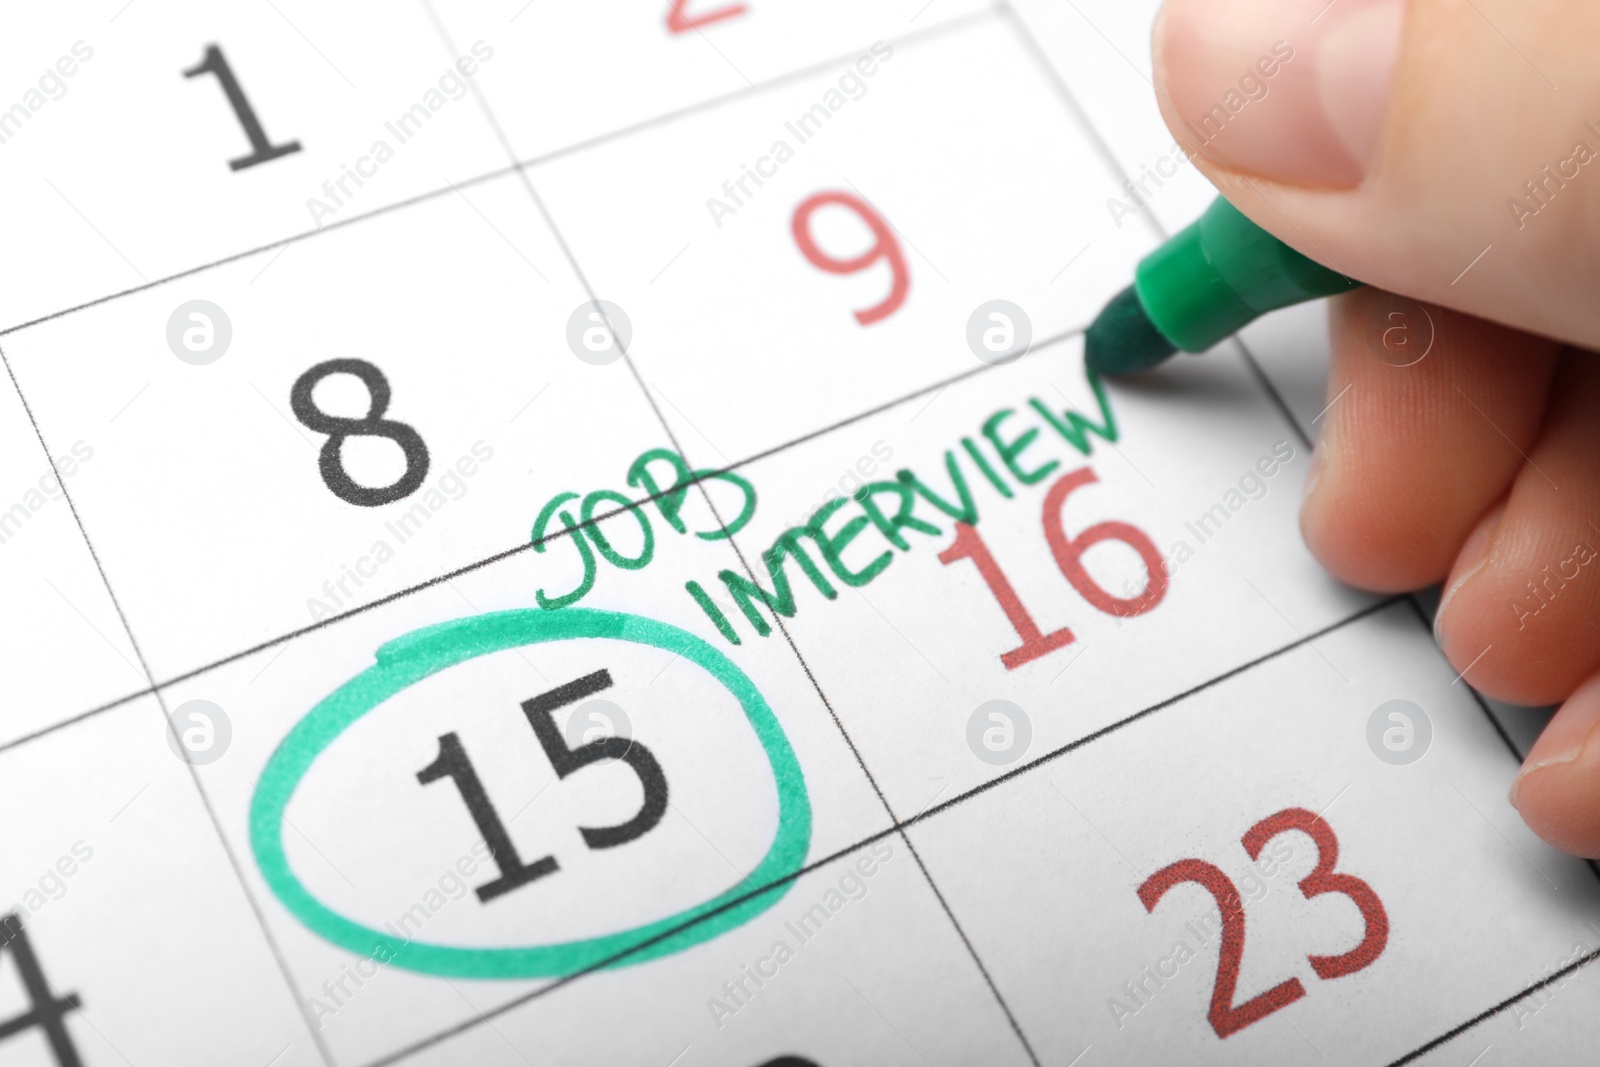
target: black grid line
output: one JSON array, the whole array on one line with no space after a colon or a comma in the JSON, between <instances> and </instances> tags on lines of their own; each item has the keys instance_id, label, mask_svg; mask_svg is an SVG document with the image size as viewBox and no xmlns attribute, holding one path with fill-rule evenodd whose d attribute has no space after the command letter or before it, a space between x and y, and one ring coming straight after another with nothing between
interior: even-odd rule
<instances>
[{"instance_id":1,"label":"black grid line","mask_svg":"<svg viewBox=\"0 0 1600 1067\"><path fill-rule=\"evenodd\" d=\"M1131 180L1131 176L1094 124L1072 90L1056 70L1042 47L1008 0L997 0L997 9L1004 14L1047 79L1054 86L1066 107L1083 129L1113 175L1125 182ZM1241 357L1249 374L1277 409L1295 435L1308 447L1313 444L1274 384L1240 337L1232 337L1231 341ZM1138 215L1158 241L1163 243L1171 236L1152 211L1142 211Z\"/></svg>"},{"instance_id":2,"label":"black grid line","mask_svg":"<svg viewBox=\"0 0 1600 1067\"><path fill-rule=\"evenodd\" d=\"M286 957L267 923L265 914L246 883L241 866L212 803L201 782L195 764L185 756L184 762L192 784L198 793L207 817L279 971L298 1014L322 1060L329 1067L334 1067L334 1060L307 1009L305 1001L290 971ZM57 483L137 660L140 671L148 681L151 676L147 662L81 518L64 479ZM31 407L22 393L5 353L0 349L0 362L17 393L39 445L48 458L51 454ZM176 724L172 722L164 694L158 688L154 693L168 733L176 740ZM180 744L178 750L187 753L186 749Z\"/></svg>"},{"instance_id":3,"label":"black grid line","mask_svg":"<svg viewBox=\"0 0 1600 1067\"><path fill-rule=\"evenodd\" d=\"M1503 1012L1554 983L1600 959L1599 948L1515 994L1390 1063L1387 1067L1403 1067Z\"/></svg>"},{"instance_id":4,"label":"black grid line","mask_svg":"<svg viewBox=\"0 0 1600 1067\"><path fill-rule=\"evenodd\" d=\"M1031 53L1053 83L1066 106L1090 132L1092 142L1114 174L1126 180L1130 177L1088 117L1072 90L1059 75L1025 23L1007 0L997 0L998 5L1027 44ZM1252 378L1260 387L1294 434L1307 446L1313 445L1311 438L1242 338L1236 336L1231 340ZM1468 1029L1547 984L1540 983L1490 1011L1465 1024L1401 1062L1406 1062L1437 1044ZM1502 727L1480 695L1467 682L1467 687L1480 709L1515 760L1520 763L1521 757ZM1170 236L1151 210L1139 213L1160 241L1164 241ZM1433 627L1413 594L1404 596L1431 637ZM1600 864L1588 859L1586 865L1600 880ZM1598 952L1586 958L1584 963L1600 956Z\"/></svg>"},{"instance_id":5,"label":"black grid line","mask_svg":"<svg viewBox=\"0 0 1600 1067\"><path fill-rule=\"evenodd\" d=\"M97 705L0 744L1 753L154 693L158 689L171 687L259 653L377 609L404 598L538 547L557 542L609 520L638 510L668 496L738 470L997 368L986 364L927 385L727 465L702 471L685 481L610 510L600 512L569 527L524 542L359 605L157 681L151 685ZM1050 347L1082 335L1082 329L1074 329L1037 342L1023 358L1029 358Z\"/></svg>"},{"instance_id":6,"label":"black grid line","mask_svg":"<svg viewBox=\"0 0 1600 1067\"><path fill-rule=\"evenodd\" d=\"M1039 1062L1018 1021L991 978L989 973L909 839L902 830L901 837L962 941L1031 1062L1037 1067ZM791 635L780 619L779 626L786 642L807 675L849 749L892 822L898 820L888 800ZM557 242L591 303L602 315L606 315L587 276L543 200L534 187L527 168L518 171L521 181ZM688 457L670 423L665 417L619 334L613 329L612 334L622 352L627 368L678 455L688 463ZM702 479L697 487L729 545L750 578L755 581L756 575L712 500ZM474 83L471 90L507 154L512 155L512 149L481 87ZM455 45L433 8L431 0L421 0L453 59L458 54Z\"/></svg>"},{"instance_id":7,"label":"black grid line","mask_svg":"<svg viewBox=\"0 0 1600 1067\"><path fill-rule=\"evenodd\" d=\"M759 82L533 156L385 205L238 252L0 329L0 338L63 317L255 255L292 244L430 200L565 157L697 114L725 106L771 89L802 80L857 58L863 51L858 48ZM994 17L994 9L978 11L896 37L891 43L895 48L919 43Z\"/></svg>"},{"instance_id":8,"label":"black grid line","mask_svg":"<svg viewBox=\"0 0 1600 1067\"><path fill-rule=\"evenodd\" d=\"M774 613L775 623L885 811L896 825L901 839L908 849L941 908L952 925L1031 1062L1039 1067L1039 1060L1019 1021L1000 992L989 971L906 832L899 826L900 820L842 720L798 646L782 616ZM746 574L753 582L759 577L702 485L702 494ZM972 370L965 377L978 372Z\"/></svg>"},{"instance_id":9,"label":"black grid line","mask_svg":"<svg viewBox=\"0 0 1600 1067\"><path fill-rule=\"evenodd\" d=\"M469 1019L362 1065L362 1067L385 1067L479 1025L484 1021L510 1012L588 974L612 967L648 947L788 884L890 836L905 835L905 830L929 821L981 795L998 784L1032 772L1050 762L1073 753L1125 727L1156 714L1252 668L1291 653L1319 639L1398 603L1403 598L1396 597L1368 606L1313 633L1294 640L1213 679L1146 708L1058 748L907 819L894 821L891 825L809 863L791 873L751 889L706 914L684 922L537 989L522 994L483 1013L482 1018Z\"/></svg>"},{"instance_id":10,"label":"black grid line","mask_svg":"<svg viewBox=\"0 0 1600 1067\"><path fill-rule=\"evenodd\" d=\"M1402 598L1410 602L1424 626L1429 626L1425 614L1411 597L1393 597L1364 608L1350 617L1267 655L1216 677L1201 685L1150 707L902 822L895 818L892 811L889 812L891 819L895 819L892 826L858 843L814 862L794 873L791 876L753 891L741 900L772 891L780 884L788 882L897 832L908 845L911 845L904 829L943 812L1016 775L1043 765L1044 762L1067 754L1091 743L1121 727L1162 710L1205 688L1218 684L1271 658L1274 658L1324 635L1324 634L1396 604ZM67 727L110 709L147 695L155 695L165 716L166 709L162 690L182 681L254 653L294 639L342 619L382 606L392 600L443 581L455 576L499 561L532 547L532 542L522 545L454 571L425 583L391 595L352 611L322 620L317 623L162 682L152 682L150 687L51 725L48 728L0 746L1 752L37 737ZM841 61L839 57L793 71L751 87L702 102L570 145L523 162L514 162L511 165L456 183L455 187L462 188L507 175L516 170L522 176L522 179L542 211L545 211L541 202L528 179L527 170L552 159L576 153L597 144L612 141L664 123L673 121L688 114L720 106L783 83L794 82L835 65ZM322 231L334 229L371 218L433 198L451 191L449 186L385 206L351 218L343 219L317 230L296 235L162 278L145 285L121 291L1 330L0 337L57 318L220 265L315 236ZM1069 88L1060 79L1018 15L1009 4L1002 1L991 11L979 12L896 39L897 44L950 32L991 17L996 11L1010 19L1038 61L1056 83L1069 107L1078 119L1079 123L1103 155L1113 172L1126 177L1118 161L1111 154L1091 121L1082 112ZM1400 1064L1409 1063L1599 958L1600 950L1571 964L1489 1009L1395 1061L1392 1067L1399 1067ZM696 478L690 484L698 484L713 476L713 474L737 469L739 466L770 456L864 418L984 371L987 368L979 367L947 381L924 388L915 393L890 402L837 424L818 430L789 442L761 452L718 471ZM1310 443L1305 431L1299 424L1274 385L1264 372L1254 356L1242 342L1238 342L1238 350L1252 376L1303 442ZM150 678L148 667L68 493L63 485L63 493L147 679ZM242 886L246 885L235 855L222 834L222 829L209 800L191 764L189 771L215 830ZM247 898L281 971L292 992L296 989L287 969L287 965L267 925L260 908L248 888L245 889ZM656 495L598 516L571 531L564 530L541 540L541 543L561 537L591 524L606 520L625 511L633 511L665 494ZM44 438L4 353L0 352L0 362L3 362L20 398L42 448L48 453ZM488 1017L499 1015L586 972L570 976L496 1009ZM1518 754L1506 734L1477 693L1468 686L1481 709L1514 757ZM579 269L569 250L546 212L544 217L575 270ZM424 1045L411 1046L376 1062L370 1067L393 1061L420 1049ZM333 1062L315 1027L308 1025L314 1042L328 1064ZM631 362L629 364L653 408L657 406ZM1166 235L1150 213L1143 213L1158 236ZM587 280L578 273L586 291L593 300L592 291L590 291ZM296 996L296 1004L303 1018L305 1013L303 1002ZM428 1040L427 1045L436 1043L450 1035L446 1034ZM664 418L660 419L670 438L673 431ZM622 955L638 951L645 945L635 946ZM747 571L750 569L741 552L738 554ZM845 736L853 752L855 745ZM967 936L956 925L964 941ZM670 491L680 490L683 486L674 486ZM728 907L736 906L740 901L731 902ZM820 686L817 686L819 696L823 696ZM466 1026L450 1031L451 1035ZM922 865L920 857L916 857L919 867ZM674 930L660 936L671 936ZM801 656L797 648L794 649L797 657ZM703 921L709 915L695 921ZM809 665L805 672L810 675ZM926 877L926 868L922 868ZM929 883L933 885L930 875ZM733 546L738 553L737 545ZM937 887L933 886L936 895Z\"/></svg>"},{"instance_id":11,"label":"black grid line","mask_svg":"<svg viewBox=\"0 0 1600 1067\"><path fill-rule=\"evenodd\" d=\"M928 817L998 786L1016 777L1095 742L1135 722L1148 717L1299 648L1392 606L1402 598L1396 596L1372 603L1350 615L1296 640L1237 666L1058 748L1024 763L991 780L928 809L919 818Z\"/></svg>"},{"instance_id":12,"label":"black grid line","mask_svg":"<svg viewBox=\"0 0 1600 1067\"><path fill-rule=\"evenodd\" d=\"M1399 594L1366 606L1352 614L1186 690L1103 727L930 808L812 862L790 874L754 888L705 915L694 918L582 969L484 1012L482 1018L471 1019L371 1061L361 1067L386 1067L537 999L594 971L609 968L654 944L803 877L890 836L929 821L984 794L995 787L1076 752L1120 730L1173 707L1194 696L1264 664L1312 644L1316 640L1411 600L1407 594ZM1394 1067L1409 1063L1599 958L1599 949L1551 975L1530 985L1388 1065Z\"/></svg>"}]
</instances>

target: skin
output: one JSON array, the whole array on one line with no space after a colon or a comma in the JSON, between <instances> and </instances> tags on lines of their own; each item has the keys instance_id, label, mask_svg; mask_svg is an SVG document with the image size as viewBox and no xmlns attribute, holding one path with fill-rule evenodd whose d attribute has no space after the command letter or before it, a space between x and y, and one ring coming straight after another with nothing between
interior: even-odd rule
<instances>
[{"instance_id":1,"label":"skin","mask_svg":"<svg viewBox=\"0 0 1600 1067\"><path fill-rule=\"evenodd\" d=\"M1276 41L1290 41L1296 53L1271 82L1271 94L1241 110L1193 161L1241 210L1293 247L1373 286L1331 302L1330 402L1302 509L1301 526L1310 549L1333 574L1355 586L1388 593L1444 585L1435 634L1450 663L1482 692L1517 704L1562 704L1530 754L1510 798L1534 832L1566 852L1600 857L1600 556L1600 279L1600 162L1571 162L1579 141L1600 153L1600 4L1585 0L1335 0L1168 0L1155 34L1157 93L1173 136L1198 147L1192 124ZM1567 160L1568 181L1545 179ZM1545 180L1539 200L1524 185Z\"/></svg>"}]
</instances>

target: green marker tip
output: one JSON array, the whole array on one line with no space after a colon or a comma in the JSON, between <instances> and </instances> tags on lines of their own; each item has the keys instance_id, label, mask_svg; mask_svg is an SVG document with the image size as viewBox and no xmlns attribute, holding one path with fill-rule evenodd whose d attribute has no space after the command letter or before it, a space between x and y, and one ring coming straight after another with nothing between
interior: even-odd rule
<instances>
[{"instance_id":1,"label":"green marker tip","mask_svg":"<svg viewBox=\"0 0 1600 1067\"><path fill-rule=\"evenodd\" d=\"M1088 328L1085 339L1085 359L1088 369L1096 374L1113 375L1131 374L1156 366L1177 351L1176 346L1157 329L1142 305L1135 287L1130 285L1112 300Z\"/></svg>"},{"instance_id":2,"label":"green marker tip","mask_svg":"<svg viewBox=\"0 0 1600 1067\"><path fill-rule=\"evenodd\" d=\"M1083 361L1095 374L1131 374L1149 370L1179 349L1155 327L1139 299L1139 291L1130 285L1107 304L1083 338Z\"/></svg>"},{"instance_id":3,"label":"green marker tip","mask_svg":"<svg viewBox=\"0 0 1600 1067\"><path fill-rule=\"evenodd\" d=\"M1085 335L1085 360L1090 371L1110 375L1133 373L1154 367L1176 351L1203 352L1268 311L1353 289L1360 284L1302 255L1256 225L1223 198L1218 198L1196 222L1173 237L1137 264L1134 285L1122 291L1096 319Z\"/></svg>"}]
</instances>

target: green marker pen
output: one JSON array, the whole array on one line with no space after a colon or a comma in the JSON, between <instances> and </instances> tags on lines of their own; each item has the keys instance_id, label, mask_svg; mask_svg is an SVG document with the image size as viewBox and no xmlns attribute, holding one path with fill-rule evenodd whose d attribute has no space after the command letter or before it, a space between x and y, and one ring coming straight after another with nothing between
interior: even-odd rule
<instances>
[{"instance_id":1,"label":"green marker pen","mask_svg":"<svg viewBox=\"0 0 1600 1067\"><path fill-rule=\"evenodd\" d=\"M1179 350L1202 353L1268 311L1350 290L1360 284L1302 255L1250 221L1227 200L1219 197L1194 224L1183 230L1138 264L1134 284L1115 297L1086 331L1085 360L1090 371L1110 375L1133 373L1155 366Z\"/></svg>"}]
</instances>

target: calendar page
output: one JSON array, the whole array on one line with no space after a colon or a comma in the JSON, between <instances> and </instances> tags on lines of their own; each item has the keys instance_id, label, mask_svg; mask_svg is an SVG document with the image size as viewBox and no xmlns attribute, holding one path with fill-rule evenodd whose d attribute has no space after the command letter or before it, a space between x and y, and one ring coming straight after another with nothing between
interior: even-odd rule
<instances>
[{"instance_id":1,"label":"calendar page","mask_svg":"<svg viewBox=\"0 0 1600 1067\"><path fill-rule=\"evenodd\" d=\"M1158 119L1147 57L1155 0L344 0L91 0L16 6L0 18L0 193L9 207L0 272L0 665L0 1063L50 1065L585 1065L831 1067L932 1064L1587 1063L1599 1028L1600 879L1531 836L1505 799L1533 713L1490 708L1435 649L1425 600L1356 593L1323 574L1297 536L1297 507L1325 402L1322 311L1277 314L1209 354L1115 383L1085 373L1082 330L1146 255L1214 196Z\"/></svg>"}]
</instances>

